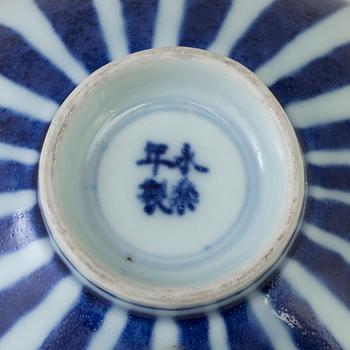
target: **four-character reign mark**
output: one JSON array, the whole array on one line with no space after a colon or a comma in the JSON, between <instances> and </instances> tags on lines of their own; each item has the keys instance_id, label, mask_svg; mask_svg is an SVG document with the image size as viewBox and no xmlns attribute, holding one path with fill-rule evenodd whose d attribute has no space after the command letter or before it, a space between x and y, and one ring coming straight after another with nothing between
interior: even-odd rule
<instances>
[{"instance_id":1,"label":"four-character reign mark","mask_svg":"<svg viewBox=\"0 0 350 350\"><path fill-rule=\"evenodd\" d=\"M158 207L164 213L170 215L175 211L178 215L184 215L187 209L194 211L199 203L199 193L193 183L189 180L188 175L192 168L197 171L202 173L206 173L210 170L205 166L199 165L195 162L195 154L191 149L190 143L184 143L180 154L172 160L162 158L168 150L167 144L158 144L148 141L144 149L147 158L136 161L136 164L140 166L145 165L153 165L152 171L153 177L145 179L143 183L138 186L141 191L138 197L144 205L144 212L152 216ZM168 199L167 188L167 180L163 180L159 182L154 178L158 175L159 167L163 165L170 169L179 169L182 176L178 182L174 185Z\"/></svg>"}]
</instances>

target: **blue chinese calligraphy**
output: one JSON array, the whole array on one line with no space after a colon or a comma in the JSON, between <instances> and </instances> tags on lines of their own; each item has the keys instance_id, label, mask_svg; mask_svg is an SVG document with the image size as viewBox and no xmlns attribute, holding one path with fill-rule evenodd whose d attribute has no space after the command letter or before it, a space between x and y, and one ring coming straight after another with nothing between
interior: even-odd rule
<instances>
[{"instance_id":1,"label":"blue chinese calligraphy","mask_svg":"<svg viewBox=\"0 0 350 350\"><path fill-rule=\"evenodd\" d=\"M137 161L138 166L139 165L153 165L153 174L155 177L158 173L158 170L160 165L164 165L170 168L172 168L175 166L174 162L165 159L161 159L161 156L165 154L167 152L168 146L164 144L156 144L151 142L147 142L145 147L144 150L146 154L146 158Z\"/></svg>"},{"instance_id":2,"label":"blue chinese calligraphy","mask_svg":"<svg viewBox=\"0 0 350 350\"><path fill-rule=\"evenodd\" d=\"M190 209L191 211L195 211L196 206L199 202L199 194L195 186L189 179L185 177L179 181L174 187L170 198L171 206L176 209L178 215L184 215L186 208Z\"/></svg>"},{"instance_id":3,"label":"blue chinese calligraphy","mask_svg":"<svg viewBox=\"0 0 350 350\"><path fill-rule=\"evenodd\" d=\"M209 168L196 163L195 158L195 152L193 152L189 143L184 143L181 150L180 155L175 156L173 160L164 158L169 146L165 144L159 144L148 141L144 149L146 157L135 162L139 166L148 165L152 166L152 171L153 177L145 179L143 183L138 186L140 191L138 197L144 206L144 212L149 215L153 215L158 207L162 213L170 215L175 213L181 216L185 214L187 209L194 212L200 201L200 195L194 183L189 178L190 171L194 170L201 173L208 173ZM156 178L162 165L168 168L180 171L181 177L172 188L172 190L168 196L167 180L163 179L160 183Z\"/></svg>"},{"instance_id":4,"label":"blue chinese calligraphy","mask_svg":"<svg viewBox=\"0 0 350 350\"><path fill-rule=\"evenodd\" d=\"M148 215L152 215L158 206L165 214L171 214L173 209L168 208L163 204L163 200L167 198L167 183L165 179L160 183L155 180L151 178L150 179L146 179L143 183L138 186L143 192L138 196L144 204L144 210Z\"/></svg>"},{"instance_id":5,"label":"blue chinese calligraphy","mask_svg":"<svg viewBox=\"0 0 350 350\"><path fill-rule=\"evenodd\" d=\"M206 173L209 169L203 166L196 164L194 160L195 154L195 153L191 151L191 146L187 143L186 142L183 146L181 151L181 155L176 157L175 160L175 167L179 168L182 174L186 176L190 170L190 169L191 164L194 168L194 169L200 172Z\"/></svg>"}]
</instances>

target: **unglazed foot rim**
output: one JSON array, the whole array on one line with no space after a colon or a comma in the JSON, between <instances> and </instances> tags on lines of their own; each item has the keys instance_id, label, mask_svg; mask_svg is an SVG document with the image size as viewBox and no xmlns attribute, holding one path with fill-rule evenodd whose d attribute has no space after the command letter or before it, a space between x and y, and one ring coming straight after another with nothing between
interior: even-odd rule
<instances>
[{"instance_id":1,"label":"unglazed foot rim","mask_svg":"<svg viewBox=\"0 0 350 350\"><path fill-rule=\"evenodd\" d=\"M129 302L149 307L172 309L189 308L212 303L238 293L245 289L271 269L285 251L293 237L301 215L304 200L305 182L304 167L300 148L294 131L284 111L272 94L254 74L240 64L230 59L199 49L178 47L172 48L151 49L130 55L118 61L110 63L99 69L78 85L58 110L46 136L41 155L39 167L39 201L46 223L54 241L60 251L76 270L91 283L108 294ZM79 105L83 104L88 95L107 82L110 77L121 72L125 72L148 62L175 61L181 60L208 64L226 72L227 76L240 82L255 98L261 106L269 113L278 133L282 135L284 146L282 150L285 158L285 164L289 184L284 201L285 206L272 234L273 238L260 254L245 268L235 273L229 273L199 284L176 287L145 283L122 275L104 265L87 251L85 247L75 238L74 231L59 203L60 194L55 183L56 164L61 142L67 127L71 122L71 117Z\"/></svg>"}]
</instances>

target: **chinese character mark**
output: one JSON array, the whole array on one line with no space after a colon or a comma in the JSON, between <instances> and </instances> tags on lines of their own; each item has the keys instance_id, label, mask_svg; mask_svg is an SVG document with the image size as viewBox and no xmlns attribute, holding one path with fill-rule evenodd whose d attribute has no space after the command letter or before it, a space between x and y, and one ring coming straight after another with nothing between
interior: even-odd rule
<instances>
[{"instance_id":1,"label":"chinese character mark","mask_svg":"<svg viewBox=\"0 0 350 350\"><path fill-rule=\"evenodd\" d=\"M203 173L207 173L209 170L208 168L200 165L196 164L194 158L195 158L195 154L196 153L192 152L190 144L186 143L182 146L181 155L177 156L175 159L175 167L179 168L180 172L181 171L182 175L186 176L189 173L190 169L191 164L194 168L196 170Z\"/></svg>"},{"instance_id":2,"label":"chinese character mark","mask_svg":"<svg viewBox=\"0 0 350 350\"><path fill-rule=\"evenodd\" d=\"M172 161L165 159L160 158L167 152L168 146L165 144L158 144L148 141L144 149L147 158L136 161L137 165L153 165L153 174L155 177L158 173L159 167L160 165L164 165L168 167L168 168L172 168L176 165Z\"/></svg>"},{"instance_id":3,"label":"chinese character mark","mask_svg":"<svg viewBox=\"0 0 350 350\"><path fill-rule=\"evenodd\" d=\"M184 215L187 209L194 211L199 203L199 193L193 183L187 178L192 166L194 170L202 173L206 173L210 170L206 167L195 163L195 154L191 149L190 143L184 143L180 155L176 156L174 161L162 158L168 150L167 144L158 144L148 141L144 149L147 158L136 161L136 165L153 165L152 173L154 178L148 178L138 187L142 192L137 196L144 204L144 211L149 215L153 215L157 207L164 213L170 215L175 210L178 215ZM169 200L167 196L167 181L157 182L154 177L158 175L160 165L164 165L170 169L178 168L183 176L172 189ZM168 206L163 203L168 200Z\"/></svg>"},{"instance_id":4,"label":"chinese character mark","mask_svg":"<svg viewBox=\"0 0 350 350\"><path fill-rule=\"evenodd\" d=\"M170 200L172 208L176 208L177 214L179 215L183 215L187 208L192 211L195 211L196 206L199 202L199 194L194 184L186 177L184 177L174 186L172 192Z\"/></svg>"},{"instance_id":5,"label":"chinese character mark","mask_svg":"<svg viewBox=\"0 0 350 350\"><path fill-rule=\"evenodd\" d=\"M141 188L142 192L138 197L144 204L144 210L148 215L152 215L155 211L157 207L166 214L172 214L172 209L167 208L162 202L167 198L167 183L165 179L160 183L153 179L154 178L150 178L145 180L142 184L138 185L140 190Z\"/></svg>"}]
</instances>

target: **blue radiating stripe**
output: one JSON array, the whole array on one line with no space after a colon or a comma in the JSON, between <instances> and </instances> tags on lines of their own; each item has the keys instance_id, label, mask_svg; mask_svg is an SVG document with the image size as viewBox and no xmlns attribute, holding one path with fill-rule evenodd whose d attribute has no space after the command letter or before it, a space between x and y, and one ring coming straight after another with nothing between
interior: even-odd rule
<instances>
[{"instance_id":1,"label":"blue radiating stripe","mask_svg":"<svg viewBox=\"0 0 350 350\"><path fill-rule=\"evenodd\" d=\"M43 349L82 349L86 347L94 333L99 329L102 324L105 315L112 304L86 288L84 288L81 294L80 299L75 306L71 309L60 323L49 335L40 348ZM66 297L69 298L68 294Z\"/></svg>"},{"instance_id":2,"label":"blue radiating stripe","mask_svg":"<svg viewBox=\"0 0 350 350\"><path fill-rule=\"evenodd\" d=\"M0 40L1 44L0 57L0 74L1 74L21 85L26 87L41 95L48 97L53 100L60 103L65 99L75 86L66 76L44 57L32 48L19 34L8 28L0 25Z\"/></svg>"},{"instance_id":3,"label":"blue radiating stripe","mask_svg":"<svg viewBox=\"0 0 350 350\"><path fill-rule=\"evenodd\" d=\"M69 274L68 270L64 264L60 260L56 255L51 262L37 270L27 277L22 279L13 286L0 292L0 308L1 312L0 323L0 335L2 335L22 316L31 310L43 300L60 279Z\"/></svg>"},{"instance_id":4,"label":"blue radiating stripe","mask_svg":"<svg viewBox=\"0 0 350 350\"><path fill-rule=\"evenodd\" d=\"M150 0L146 1L140 0L121 0L122 8L125 24L125 28L128 41L129 52L134 52L151 48L152 46L158 7L158 0Z\"/></svg>"},{"instance_id":5,"label":"blue radiating stripe","mask_svg":"<svg viewBox=\"0 0 350 350\"><path fill-rule=\"evenodd\" d=\"M186 349L191 350L204 349L202 350L210 349L209 340L209 327L207 318L203 316L199 317L193 318L180 318L176 321L179 327L180 331L180 349Z\"/></svg>"},{"instance_id":6,"label":"blue radiating stripe","mask_svg":"<svg viewBox=\"0 0 350 350\"><path fill-rule=\"evenodd\" d=\"M254 316L252 312L249 312L248 303L244 302L236 306L228 309L221 312L226 325L230 348L233 349L249 350L254 349L264 350L273 349L264 331Z\"/></svg>"},{"instance_id":7,"label":"blue radiating stripe","mask_svg":"<svg viewBox=\"0 0 350 350\"><path fill-rule=\"evenodd\" d=\"M185 13L182 23L179 42L179 46L184 46L195 47L205 49L214 41L225 17L231 5L232 0L214 0L210 1L194 0L189 0L186 2Z\"/></svg>"},{"instance_id":8,"label":"blue radiating stripe","mask_svg":"<svg viewBox=\"0 0 350 350\"><path fill-rule=\"evenodd\" d=\"M350 206L343 203L331 200L318 200L314 198L310 197L307 201L305 212L305 221L311 223L324 230L336 235L345 240L350 241Z\"/></svg>"},{"instance_id":9,"label":"blue radiating stripe","mask_svg":"<svg viewBox=\"0 0 350 350\"><path fill-rule=\"evenodd\" d=\"M301 32L324 18L345 5L344 1L338 0L308 0L300 2L300 0L277 0L263 12L253 23L242 38L237 43L233 48L229 56L252 70L256 70L261 65L273 56L285 45Z\"/></svg>"},{"instance_id":10,"label":"blue radiating stripe","mask_svg":"<svg viewBox=\"0 0 350 350\"><path fill-rule=\"evenodd\" d=\"M277 314L281 316L289 327L289 332L294 340L295 343L299 349L325 349L340 350L342 349L332 335L320 322L310 307L308 303L298 296L290 286L282 277L278 276L274 280L269 286L262 291L266 293L270 303L275 310ZM310 298L316 297L311 294L310 293ZM307 290L307 285L305 287Z\"/></svg>"},{"instance_id":11,"label":"blue radiating stripe","mask_svg":"<svg viewBox=\"0 0 350 350\"><path fill-rule=\"evenodd\" d=\"M0 161L0 192L6 192L36 188L37 184L37 172L38 168L37 164L35 165L27 165L13 161Z\"/></svg>"},{"instance_id":12,"label":"blue radiating stripe","mask_svg":"<svg viewBox=\"0 0 350 350\"><path fill-rule=\"evenodd\" d=\"M340 122L330 123L323 125L307 128L300 129L296 129L297 134L301 142L302 146L305 151L322 150L333 150L350 148L350 120ZM350 110L349 112L349 120L350 118Z\"/></svg>"},{"instance_id":13,"label":"blue radiating stripe","mask_svg":"<svg viewBox=\"0 0 350 350\"><path fill-rule=\"evenodd\" d=\"M277 82L270 87L271 90L282 105L285 106L292 102L310 98L350 84L350 45L348 44L334 50L326 56L316 59L296 73Z\"/></svg>"},{"instance_id":14,"label":"blue radiating stripe","mask_svg":"<svg viewBox=\"0 0 350 350\"><path fill-rule=\"evenodd\" d=\"M61 0L57 1L45 0L35 0L37 4L51 22L53 27L72 54L82 62L91 73L103 65L109 62L106 46L94 7L91 0Z\"/></svg>"},{"instance_id":15,"label":"blue radiating stripe","mask_svg":"<svg viewBox=\"0 0 350 350\"><path fill-rule=\"evenodd\" d=\"M309 183L313 185L319 185L325 188L331 189L338 190L350 191L350 167L341 165L327 166L320 166L308 164L308 171Z\"/></svg>"},{"instance_id":16,"label":"blue radiating stripe","mask_svg":"<svg viewBox=\"0 0 350 350\"><path fill-rule=\"evenodd\" d=\"M10 216L7 216L0 219L0 255L14 251L23 247L29 243L43 237L47 236L47 232L41 216L40 210L37 204L33 208L20 211Z\"/></svg>"},{"instance_id":17,"label":"blue radiating stripe","mask_svg":"<svg viewBox=\"0 0 350 350\"><path fill-rule=\"evenodd\" d=\"M153 329L155 321L154 317L149 317L131 312L128 315L127 323L118 340L114 348L116 350L131 350L150 349L151 339Z\"/></svg>"},{"instance_id":18,"label":"blue radiating stripe","mask_svg":"<svg viewBox=\"0 0 350 350\"><path fill-rule=\"evenodd\" d=\"M41 121L32 119L26 116L12 111L8 109L2 108L0 106L0 142L3 142L22 147L32 148L33 149L40 150L42 146L49 124Z\"/></svg>"},{"instance_id":19,"label":"blue radiating stripe","mask_svg":"<svg viewBox=\"0 0 350 350\"><path fill-rule=\"evenodd\" d=\"M318 245L314 242L310 240L304 235L302 235L296 248L291 255L294 259L300 262L308 270L322 282L349 307L350 305L350 296L349 292L350 286L350 271L349 266L341 256L334 252Z\"/></svg>"}]
</instances>

